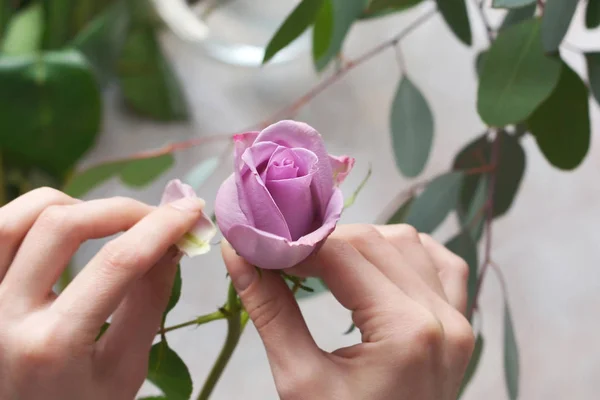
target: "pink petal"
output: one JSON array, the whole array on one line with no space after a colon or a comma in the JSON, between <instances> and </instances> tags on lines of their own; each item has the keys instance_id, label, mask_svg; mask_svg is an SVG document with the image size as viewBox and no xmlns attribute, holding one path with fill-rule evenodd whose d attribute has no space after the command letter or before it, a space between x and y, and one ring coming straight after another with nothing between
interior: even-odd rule
<instances>
[{"instance_id":1,"label":"pink petal","mask_svg":"<svg viewBox=\"0 0 600 400\"><path fill-rule=\"evenodd\" d=\"M255 144L263 142L273 142L289 148L304 148L313 152L318 158L317 170L313 178L313 195L318 206L318 210L321 217L324 217L328 203L332 195L334 187L332 183L332 178L333 174L328 154L321 136L315 129L304 123L287 120L278 122L268 127L261 132L256 139Z\"/></svg>"},{"instance_id":2,"label":"pink petal","mask_svg":"<svg viewBox=\"0 0 600 400\"><path fill-rule=\"evenodd\" d=\"M230 228L226 237L236 251L250 263L264 269L283 269L291 267L301 262L315 251L319 246L334 230L343 208L343 195L339 189L335 189L332 197L326 209L326 218L324 224L318 229L294 242L246 225L235 225Z\"/></svg>"},{"instance_id":3,"label":"pink petal","mask_svg":"<svg viewBox=\"0 0 600 400\"><path fill-rule=\"evenodd\" d=\"M234 144L235 145L234 154L236 158L241 157L244 151L254 143L256 139L260 132L247 132L245 133L237 134L233 136Z\"/></svg>"},{"instance_id":4,"label":"pink petal","mask_svg":"<svg viewBox=\"0 0 600 400\"><path fill-rule=\"evenodd\" d=\"M354 165L355 159L351 157L347 156L333 156L331 155L329 156L333 172L333 178L335 185L340 185L345 179L350 172Z\"/></svg>"},{"instance_id":5,"label":"pink petal","mask_svg":"<svg viewBox=\"0 0 600 400\"><path fill-rule=\"evenodd\" d=\"M250 223L245 215L240 208L239 203L236 183L234 175L232 173L221 185L217 193L215 204L215 214L217 219L217 223L223 235L227 237L230 227L236 225L249 225Z\"/></svg>"}]
</instances>

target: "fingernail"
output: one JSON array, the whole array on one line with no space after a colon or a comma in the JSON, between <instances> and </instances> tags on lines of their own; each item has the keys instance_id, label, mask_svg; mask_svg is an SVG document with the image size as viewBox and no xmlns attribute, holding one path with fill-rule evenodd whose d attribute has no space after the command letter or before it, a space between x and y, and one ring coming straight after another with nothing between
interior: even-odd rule
<instances>
[{"instance_id":1,"label":"fingernail","mask_svg":"<svg viewBox=\"0 0 600 400\"><path fill-rule=\"evenodd\" d=\"M233 284L237 291L241 292L247 289L257 277L257 273L254 267L247 269L236 276L232 276Z\"/></svg>"},{"instance_id":2,"label":"fingernail","mask_svg":"<svg viewBox=\"0 0 600 400\"><path fill-rule=\"evenodd\" d=\"M193 197L186 197L169 204L174 208L184 211L199 211L203 209L205 205L204 200L199 198Z\"/></svg>"}]
</instances>

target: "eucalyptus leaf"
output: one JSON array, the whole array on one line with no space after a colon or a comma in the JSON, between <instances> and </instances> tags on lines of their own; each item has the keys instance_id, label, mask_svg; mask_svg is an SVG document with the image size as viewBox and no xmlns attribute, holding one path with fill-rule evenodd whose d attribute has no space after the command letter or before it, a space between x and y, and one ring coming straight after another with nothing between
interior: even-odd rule
<instances>
[{"instance_id":1,"label":"eucalyptus leaf","mask_svg":"<svg viewBox=\"0 0 600 400\"><path fill-rule=\"evenodd\" d=\"M192 379L187 367L181 358L169 347L167 343L162 341L152 346L150 353L147 379L159 388L169 400L189 400L193 390L193 386Z\"/></svg>"},{"instance_id":2,"label":"eucalyptus leaf","mask_svg":"<svg viewBox=\"0 0 600 400\"><path fill-rule=\"evenodd\" d=\"M465 44L469 47L472 43L472 35L469 18L466 5L466 0L436 0L437 5L439 10L447 24L455 35Z\"/></svg>"},{"instance_id":3,"label":"eucalyptus leaf","mask_svg":"<svg viewBox=\"0 0 600 400\"><path fill-rule=\"evenodd\" d=\"M120 173L120 176L124 184L134 187L142 187L148 185L167 170L172 167L175 161L172 154L165 154L160 156L151 158L143 158L129 161L123 168Z\"/></svg>"},{"instance_id":4,"label":"eucalyptus leaf","mask_svg":"<svg viewBox=\"0 0 600 400\"><path fill-rule=\"evenodd\" d=\"M130 21L130 17L129 8L125 0L118 0L88 24L74 39L72 45L80 50L86 57L93 67L96 74L100 82L105 85L117 74L117 62L122 51L129 27Z\"/></svg>"},{"instance_id":5,"label":"eucalyptus leaf","mask_svg":"<svg viewBox=\"0 0 600 400\"><path fill-rule=\"evenodd\" d=\"M70 38L70 23L72 16L73 8L78 1L84 2L88 0L42 0L44 12L44 20L43 49L58 49L67 43Z\"/></svg>"},{"instance_id":6,"label":"eucalyptus leaf","mask_svg":"<svg viewBox=\"0 0 600 400\"><path fill-rule=\"evenodd\" d=\"M219 157L212 157L203 161L197 165L190 171L187 174L184 178L183 181L194 188L197 189L214 173L218 166L220 161Z\"/></svg>"},{"instance_id":7,"label":"eucalyptus leaf","mask_svg":"<svg viewBox=\"0 0 600 400\"><path fill-rule=\"evenodd\" d=\"M74 50L68 50L57 52L47 52L37 55L6 57L0 57L0 120L3 124L0 134L0 145L7 159L19 166L37 166L56 176L62 176L77 162L94 143L101 125L101 98L99 88L86 60L80 53Z\"/></svg>"},{"instance_id":8,"label":"eucalyptus leaf","mask_svg":"<svg viewBox=\"0 0 600 400\"><path fill-rule=\"evenodd\" d=\"M286 19L271 39L265 50L263 64L266 63L280 51L300 36L307 28L313 24L325 0L302 0Z\"/></svg>"},{"instance_id":9,"label":"eucalyptus leaf","mask_svg":"<svg viewBox=\"0 0 600 400\"><path fill-rule=\"evenodd\" d=\"M4 36L4 41L0 43L1 47L0 54L9 55L27 55L40 49L42 44L44 13L41 3L34 3L26 8L14 14L8 23Z\"/></svg>"},{"instance_id":10,"label":"eucalyptus leaf","mask_svg":"<svg viewBox=\"0 0 600 400\"><path fill-rule=\"evenodd\" d=\"M489 50L480 80L477 106L479 114L486 124L499 127L523 121L550 95L558 82L560 71L560 61L546 56L542 47L540 33L540 22L536 20L523 22L501 31L498 37Z\"/></svg>"},{"instance_id":11,"label":"eucalyptus leaf","mask_svg":"<svg viewBox=\"0 0 600 400\"><path fill-rule=\"evenodd\" d=\"M476 300L476 296L478 276L478 257L476 244L469 232L463 230L448 241L445 245L448 249L460 257L468 264L469 270L467 289L468 295L467 310L471 310Z\"/></svg>"},{"instance_id":12,"label":"eucalyptus leaf","mask_svg":"<svg viewBox=\"0 0 600 400\"><path fill-rule=\"evenodd\" d=\"M123 96L127 105L139 114L163 121L173 121L184 120L188 118L187 102L176 76L164 55L157 38L157 33L151 24L137 24L130 31L125 42L118 66L120 83Z\"/></svg>"},{"instance_id":13,"label":"eucalyptus leaf","mask_svg":"<svg viewBox=\"0 0 600 400\"><path fill-rule=\"evenodd\" d=\"M479 241L483 232L483 229L486 215L485 208L487 202L488 190L488 181L487 176L480 176L474 193L466 210L462 212L459 206L457 209L458 213L463 229L467 229L475 242Z\"/></svg>"},{"instance_id":14,"label":"eucalyptus leaf","mask_svg":"<svg viewBox=\"0 0 600 400\"><path fill-rule=\"evenodd\" d=\"M587 68L590 86L591 91L598 104L600 105L600 52L593 53L586 53L585 55L587 64Z\"/></svg>"},{"instance_id":15,"label":"eucalyptus leaf","mask_svg":"<svg viewBox=\"0 0 600 400\"><path fill-rule=\"evenodd\" d=\"M557 53L559 46L567 32L579 2L576 0L546 0L544 8L544 12L542 22L542 39L544 50L549 53Z\"/></svg>"},{"instance_id":16,"label":"eucalyptus leaf","mask_svg":"<svg viewBox=\"0 0 600 400\"><path fill-rule=\"evenodd\" d=\"M367 4L367 0L330 0L333 7L333 29L331 39L328 48L321 57L315 60L315 68L320 71L327 66L329 62L341 52L344 41L350 29L353 24L365 9Z\"/></svg>"},{"instance_id":17,"label":"eucalyptus leaf","mask_svg":"<svg viewBox=\"0 0 600 400\"><path fill-rule=\"evenodd\" d=\"M408 78L404 76L399 85L392 106L390 121L394 153L397 167L406 177L415 177L423 171L430 153L434 134L434 124L433 115L426 100L418 89Z\"/></svg>"},{"instance_id":18,"label":"eucalyptus leaf","mask_svg":"<svg viewBox=\"0 0 600 400\"><path fill-rule=\"evenodd\" d=\"M479 334L476 339L473 351L471 357L470 361L465 372L459 393L458 398L460 398L471 381L475 373L480 362L483 351L484 342L483 335Z\"/></svg>"},{"instance_id":19,"label":"eucalyptus leaf","mask_svg":"<svg viewBox=\"0 0 600 400\"><path fill-rule=\"evenodd\" d=\"M513 323L509 307L507 302L505 302L504 313L504 368L506 384L510 400L517 400L519 392L519 359L518 348L514 331Z\"/></svg>"},{"instance_id":20,"label":"eucalyptus leaf","mask_svg":"<svg viewBox=\"0 0 600 400\"><path fill-rule=\"evenodd\" d=\"M409 210L415 198L411 197L405 201L394 213L387 221L386 224L400 224L405 222Z\"/></svg>"},{"instance_id":21,"label":"eucalyptus leaf","mask_svg":"<svg viewBox=\"0 0 600 400\"><path fill-rule=\"evenodd\" d=\"M583 161L589 150L591 134L588 95L588 90L585 84L577 74L564 62L558 84L551 95L530 117L527 124L531 132L535 136L538 146L549 162L558 169L571 170L575 168Z\"/></svg>"},{"instance_id":22,"label":"eucalyptus leaf","mask_svg":"<svg viewBox=\"0 0 600 400\"><path fill-rule=\"evenodd\" d=\"M0 0L0 50L3 46L2 45L4 37L4 33L12 16L14 12L14 8L12 4L12 0Z\"/></svg>"},{"instance_id":23,"label":"eucalyptus leaf","mask_svg":"<svg viewBox=\"0 0 600 400\"><path fill-rule=\"evenodd\" d=\"M600 26L600 0L588 0L585 17L586 22L586 26L588 29L592 29L596 28Z\"/></svg>"},{"instance_id":24,"label":"eucalyptus leaf","mask_svg":"<svg viewBox=\"0 0 600 400\"><path fill-rule=\"evenodd\" d=\"M430 233L434 231L444 220L447 216L456 206L463 176L462 172L450 172L439 176L429 183L423 192L414 200L409 209L406 219L406 223L416 228L419 232Z\"/></svg>"},{"instance_id":25,"label":"eucalyptus leaf","mask_svg":"<svg viewBox=\"0 0 600 400\"><path fill-rule=\"evenodd\" d=\"M313 40L312 49L313 61L315 63L325 55L331 44L333 33L334 17L332 0L325 0L316 18L313 29Z\"/></svg>"},{"instance_id":26,"label":"eucalyptus leaf","mask_svg":"<svg viewBox=\"0 0 600 400\"><path fill-rule=\"evenodd\" d=\"M404 11L409 9L423 2L425 0L372 0L369 4L367 8L359 18L360 19L368 19L381 17L389 15L395 13Z\"/></svg>"},{"instance_id":27,"label":"eucalyptus leaf","mask_svg":"<svg viewBox=\"0 0 600 400\"><path fill-rule=\"evenodd\" d=\"M522 7L534 4L535 5L537 0L493 0L491 5L495 8L522 8Z\"/></svg>"},{"instance_id":28,"label":"eucalyptus leaf","mask_svg":"<svg viewBox=\"0 0 600 400\"><path fill-rule=\"evenodd\" d=\"M536 1L533 1L530 5L523 7L518 8L510 9L506 15L501 25L500 30L507 28L534 17L537 7Z\"/></svg>"},{"instance_id":29,"label":"eucalyptus leaf","mask_svg":"<svg viewBox=\"0 0 600 400\"><path fill-rule=\"evenodd\" d=\"M482 75L481 74L488 52L488 50L484 50L484 51L479 52L477 56L476 55L475 66L476 72L478 77Z\"/></svg>"}]
</instances>

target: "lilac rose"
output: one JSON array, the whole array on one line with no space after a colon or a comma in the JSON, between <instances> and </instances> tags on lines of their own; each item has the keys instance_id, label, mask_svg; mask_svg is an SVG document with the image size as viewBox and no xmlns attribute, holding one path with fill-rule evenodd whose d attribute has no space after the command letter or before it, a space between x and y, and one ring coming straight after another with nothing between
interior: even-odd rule
<instances>
[{"instance_id":1,"label":"lilac rose","mask_svg":"<svg viewBox=\"0 0 600 400\"><path fill-rule=\"evenodd\" d=\"M268 127L261 132L251 132L235 136L234 172L221 186L217 195L215 210L218 225L225 237L239 254L252 264L265 269L282 269L292 267L306 258L333 232L342 212L344 204L343 195L337 186L346 178L354 163L354 159L346 156L336 157L328 154L320 134L307 124L293 121L281 121Z\"/></svg>"}]
</instances>

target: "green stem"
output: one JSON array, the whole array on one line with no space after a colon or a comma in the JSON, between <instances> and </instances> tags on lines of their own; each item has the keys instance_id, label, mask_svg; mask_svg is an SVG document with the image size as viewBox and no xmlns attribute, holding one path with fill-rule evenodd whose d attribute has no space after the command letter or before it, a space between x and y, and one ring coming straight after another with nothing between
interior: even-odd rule
<instances>
[{"instance_id":1,"label":"green stem","mask_svg":"<svg viewBox=\"0 0 600 400\"><path fill-rule=\"evenodd\" d=\"M186 327L196 325L196 326L204 324L209 322L226 318L226 316L223 312L219 310L212 313L200 316L192 320L172 326L165 328L161 333L165 333Z\"/></svg>"},{"instance_id":2,"label":"green stem","mask_svg":"<svg viewBox=\"0 0 600 400\"><path fill-rule=\"evenodd\" d=\"M228 312L227 320L228 328L227 336L223 347L209 374L197 399L200 400L208 400L222 374L230 359L239 341L241 335L248 319L245 312L243 311L235 290L232 284L230 284L226 309Z\"/></svg>"},{"instance_id":3,"label":"green stem","mask_svg":"<svg viewBox=\"0 0 600 400\"><path fill-rule=\"evenodd\" d=\"M72 263L69 263L60 276L59 280L57 284L59 293L61 293L73 279L72 267Z\"/></svg>"}]
</instances>

